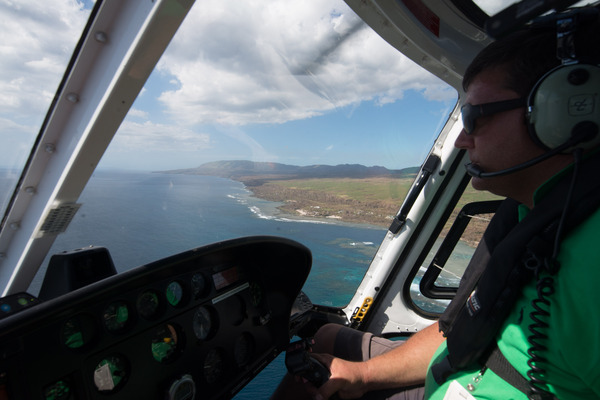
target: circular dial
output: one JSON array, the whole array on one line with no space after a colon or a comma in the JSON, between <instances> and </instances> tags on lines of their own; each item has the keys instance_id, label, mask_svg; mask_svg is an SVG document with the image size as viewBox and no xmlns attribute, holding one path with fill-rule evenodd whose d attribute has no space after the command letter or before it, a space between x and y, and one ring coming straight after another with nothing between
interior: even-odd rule
<instances>
[{"instance_id":1,"label":"circular dial","mask_svg":"<svg viewBox=\"0 0 600 400\"><path fill-rule=\"evenodd\" d=\"M203 367L203 371L204 377L207 383L211 384L215 383L221 379L225 371L225 363L222 349L216 348L212 348L207 354L204 360Z\"/></svg>"},{"instance_id":2,"label":"circular dial","mask_svg":"<svg viewBox=\"0 0 600 400\"><path fill-rule=\"evenodd\" d=\"M125 329L129 321L129 309L126 303L122 301L118 301L111 304L104 310L103 317L104 324L108 331L115 333L115 332L119 332Z\"/></svg>"},{"instance_id":3,"label":"circular dial","mask_svg":"<svg viewBox=\"0 0 600 400\"><path fill-rule=\"evenodd\" d=\"M240 367L244 366L251 360L255 347L255 343L253 337L249 333L245 332L237 338L234 344L234 357L236 364Z\"/></svg>"},{"instance_id":4,"label":"circular dial","mask_svg":"<svg viewBox=\"0 0 600 400\"><path fill-rule=\"evenodd\" d=\"M184 293L183 288L179 282L173 281L167 286L166 293L167 300L170 305L175 307L181 304L183 297Z\"/></svg>"},{"instance_id":5,"label":"circular dial","mask_svg":"<svg viewBox=\"0 0 600 400\"><path fill-rule=\"evenodd\" d=\"M157 316L159 310L160 304L159 294L152 290L148 290L140 294L136 302L137 309L139 313L143 318L147 319L151 319Z\"/></svg>"},{"instance_id":6,"label":"circular dial","mask_svg":"<svg viewBox=\"0 0 600 400\"><path fill-rule=\"evenodd\" d=\"M217 328L218 321L215 314L213 310L205 306L200 306L196 311L193 318L193 330L196 337L201 340L206 340L212 337Z\"/></svg>"},{"instance_id":7,"label":"circular dial","mask_svg":"<svg viewBox=\"0 0 600 400\"><path fill-rule=\"evenodd\" d=\"M118 355L114 355L102 359L96 366L93 377L95 386L98 391L106 393L115 391L123 385L127 379L129 374L129 369L127 363L124 358Z\"/></svg>"},{"instance_id":8,"label":"circular dial","mask_svg":"<svg viewBox=\"0 0 600 400\"><path fill-rule=\"evenodd\" d=\"M196 392L196 387L192 375L186 374L179 379L172 383L167 393L166 400L194 400Z\"/></svg>"},{"instance_id":9,"label":"circular dial","mask_svg":"<svg viewBox=\"0 0 600 400\"><path fill-rule=\"evenodd\" d=\"M60 380L44 388L43 396L44 400L66 400L70 398L71 392L71 388L67 381Z\"/></svg>"},{"instance_id":10,"label":"circular dial","mask_svg":"<svg viewBox=\"0 0 600 400\"><path fill-rule=\"evenodd\" d=\"M245 300L239 294L232 296L226 300L229 312L228 311L228 316L232 324L236 326L241 324L247 317Z\"/></svg>"},{"instance_id":11,"label":"circular dial","mask_svg":"<svg viewBox=\"0 0 600 400\"><path fill-rule=\"evenodd\" d=\"M203 274L197 273L192 276L191 281L192 292L195 299L205 296L209 288L208 283Z\"/></svg>"},{"instance_id":12,"label":"circular dial","mask_svg":"<svg viewBox=\"0 0 600 400\"><path fill-rule=\"evenodd\" d=\"M250 285L250 291L252 299L252 304L255 306L259 306L261 303L263 299L263 292L262 288L259 284L255 282L251 282Z\"/></svg>"},{"instance_id":13,"label":"circular dial","mask_svg":"<svg viewBox=\"0 0 600 400\"><path fill-rule=\"evenodd\" d=\"M157 362L165 363L173 359L178 354L179 340L177 330L172 324L165 324L156 331L151 344L152 355Z\"/></svg>"},{"instance_id":14,"label":"circular dial","mask_svg":"<svg viewBox=\"0 0 600 400\"><path fill-rule=\"evenodd\" d=\"M78 349L83 347L92 340L94 333L94 326L93 322L89 316L79 315L71 318L63 324L60 335L62 343L67 347L71 349Z\"/></svg>"}]
</instances>

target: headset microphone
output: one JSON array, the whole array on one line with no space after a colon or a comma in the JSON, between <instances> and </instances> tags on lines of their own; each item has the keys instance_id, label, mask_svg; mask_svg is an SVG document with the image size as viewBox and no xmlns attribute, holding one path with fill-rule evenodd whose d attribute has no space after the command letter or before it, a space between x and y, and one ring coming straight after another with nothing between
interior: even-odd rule
<instances>
[{"instance_id":1,"label":"headset microphone","mask_svg":"<svg viewBox=\"0 0 600 400\"><path fill-rule=\"evenodd\" d=\"M485 172L478 166L474 164L470 163L464 164L468 174L472 177L483 178L489 178L511 174L522 170L534 165L547 159L561 152L568 146L561 146L530 160L512 167L498 171L492 172Z\"/></svg>"},{"instance_id":2,"label":"headset microphone","mask_svg":"<svg viewBox=\"0 0 600 400\"><path fill-rule=\"evenodd\" d=\"M517 172L532 166L581 143L587 142L595 138L598 134L598 126L594 123L587 121L581 122L574 127L572 135L568 141L557 147L541 155L530 160L512 167L498 171L492 172L485 172L478 166L468 162L465 166L468 174L473 177L482 178L489 178L507 175Z\"/></svg>"}]
</instances>

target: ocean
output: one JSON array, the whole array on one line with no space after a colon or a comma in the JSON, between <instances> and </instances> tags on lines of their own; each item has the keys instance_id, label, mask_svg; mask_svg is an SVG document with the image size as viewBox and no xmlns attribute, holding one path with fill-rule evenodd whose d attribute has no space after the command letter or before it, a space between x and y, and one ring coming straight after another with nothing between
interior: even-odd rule
<instances>
[{"instance_id":1,"label":"ocean","mask_svg":"<svg viewBox=\"0 0 600 400\"><path fill-rule=\"evenodd\" d=\"M237 237L255 235L276 235L296 240L311 249L313 256L313 267L303 290L314 303L333 306L343 306L348 303L366 272L369 264L386 232L385 228L366 225L342 223L336 221L308 219L281 214L276 207L280 204L255 198L241 183L227 179L206 176L134 172L99 171L94 173L79 200L82 205L66 232L58 236L49 254L94 245L107 247L119 272L202 245ZM234 398L238 400L267 399L285 372L282 354ZM29 290L33 294L38 294L48 257Z\"/></svg>"},{"instance_id":2,"label":"ocean","mask_svg":"<svg viewBox=\"0 0 600 400\"><path fill-rule=\"evenodd\" d=\"M276 235L299 241L313 252L313 266L304 290L314 303L337 306L345 305L351 298L386 232L385 228L367 225L342 223L335 221L302 218L281 214L277 209L278 203L258 199L240 182L209 176L132 172L113 172L101 171L94 174L79 200L82 205L66 232L58 236L49 254L91 245L107 247L119 272L199 246L237 237L256 235ZM36 279L30 289L36 291L42 280Z\"/></svg>"},{"instance_id":3,"label":"ocean","mask_svg":"<svg viewBox=\"0 0 600 400\"><path fill-rule=\"evenodd\" d=\"M276 208L281 204L256 198L241 182L208 176L122 171L96 171L79 199L81 207L66 232L58 236L28 291L35 296L38 292L51 254L93 245L108 247L116 268L120 272L175 254L204 245L232 238L256 235L274 235L296 240L309 248L313 256L312 269L303 290L314 304L343 307L350 301L386 233L386 228L372 225L344 223L336 220L314 219L283 214ZM267 399L285 374L284 356L280 355L236 396L236 400ZM418 276L411 286L414 300L418 307L441 313L446 302L425 298L418 292ZM16 175L0 170L0 201L5 206ZM450 263L466 264L474 249L460 241ZM457 286L460 275L441 277L440 285Z\"/></svg>"}]
</instances>

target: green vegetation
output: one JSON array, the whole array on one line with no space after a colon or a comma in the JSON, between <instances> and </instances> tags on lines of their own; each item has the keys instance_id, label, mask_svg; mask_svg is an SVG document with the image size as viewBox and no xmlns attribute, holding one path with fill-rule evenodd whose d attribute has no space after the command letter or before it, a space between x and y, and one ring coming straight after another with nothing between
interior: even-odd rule
<instances>
[{"instance_id":1,"label":"green vegetation","mask_svg":"<svg viewBox=\"0 0 600 400\"><path fill-rule=\"evenodd\" d=\"M328 218L348 222L371 224L387 228L398 211L412 184L416 175L419 171L419 166L394 171L383 167L368 167L356 164L296 166L269 162L255 162L244 160L224 160L204 164L196 168L165 172L172 173L218 176L243 182L258 198L283 203L277 208L288 214L316 218ZM497 199L499 198L486 192L479 192L469 186L458 203L456 208L442 232L443 236L462 207L469 202ZM468 243L475 245L486 227L490 216L480 216L471 220L462 238Z\"/></svg>"},{"instance_id":2,"label":"green vegetation","mask_svg":"<svg viewBox=\"0 0 600 400\"><path fill-rule=\"evenodd\" d=\"M486 191L480 191L475 189L469 184L466 189L462 196L458 201L457 208L461 208L466 204L479 201L496 200L502 199L503 197L492 194Z\"/></svg>"},{"instance_id":3,"label":"green vegetation","mask_svg":"<svg viewBox=\"0 0 600 400\"><path fill-rule=\"evenodd\" d=\"M414 178L402 178L376 177L362 179L338 178L275 180L271 180L257 186L249 187L257 197L283 203L280 209L286 213L319 218L333 218L348 222L368 223L387 227L398 210L409 190ZM458 210L467 202L495 199L500 198L485 192L479 192L469 186L457 206Z\"/></svg>"},{"instance_id":4,"label":"green vegetation","mask_svg":"<svg viewBox=\"0 0 600 400\"><path fill-rule=\"evenodd\" d=\"M322 179L309 179L282 181L272 181L270 183L292 189L299 189L313 191L325 192L329 194L362 202L377 201L390 202L395 204L404 199L414 178L407 179L379 178L353 179L347 178L324 178Z\"/></svg>"}]
</instances>

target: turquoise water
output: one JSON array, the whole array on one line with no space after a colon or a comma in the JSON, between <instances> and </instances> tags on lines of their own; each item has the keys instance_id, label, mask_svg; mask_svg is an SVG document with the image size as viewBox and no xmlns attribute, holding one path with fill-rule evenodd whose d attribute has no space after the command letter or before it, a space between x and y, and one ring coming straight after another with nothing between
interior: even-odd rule
<instances>
[{"instance_id":1,"label":"turquoise water","mask_svg":"<svg viewBox=\"0 0 600 400\"><path fill-rule=\"evenodd\" d=\"M252 197L251 193L239 182L215 177L137 172L100 171L94 174L79 200L82 205L66 233L59 235L49 254L94 245L107 247L119 272L199 246L237 237L256 235L277 235L296 240L309 248L313 255L313 267L303 290L314 303L333 306L346 306L361 281L376 250L386 233L384 228L325 220L315 220L281 214L277 209L278 204ZM267 399L285 372L282 354L234 398L238 400ZM418 276L412 286L414 304L429 311L442 312L445 303L424 298L418 291ZM473 249L463 243L459 243L449 264L455 264L447 270L457 271L470 259ZM7 174L0 173L0 199L9 198L11 180ZM34 295L38 293L49 256L28 291ZM457 285L460 276L443 273L439 276L443 285ZM423 266L434 256L432 252Z\"/></svg>"},{"instance_id":2,"label":"turquoise water","mask_svg":"<svg viewBox=\"0 0 600 400\"><path fill-rule=\"evenodd\" d=\"M385 229L366 225L348 224L330 221L302 219L280 214L275 207L279 204L254 198L240 182L215 177L150 173L114 172L96 172L78 201L83 204L66 233L58 237L50 254L91 245L108 247L118 272L202 245L237 237L253 235L276 235L296 240L311 249L313 256L313 267L303 290L315 304L343 306L351 299L380 243L385 235ZM285 372L282 355L237 395L236 399L263 399L269 396ZM47 259L29 291L33 294L38 294Z\"/></svg>"},{"instance_id":3,"label":"turquoise water","mask_svg":"<svg viewBox=\"0 0 600 400\"><path fill-rule=\"evenodd\" d=\"M276 209L277 204L252 197L250 192L239 182L215 177L150 173L112 172L99 172L94 174L79 201L82 205L66 233L59 235L50 254L91 245L108 247L118 272L122 271L199 246L232 238L254 235L278 235L295 240L307 246L313 252L313 268L304 289L314 303L341 306L348 302L362 278L378 246L385 234L385 229L366 225L344 224L319 220L301 219L279 214ZM37 293L38 278L30 290Z\"/></svg>"}]
</instances>

